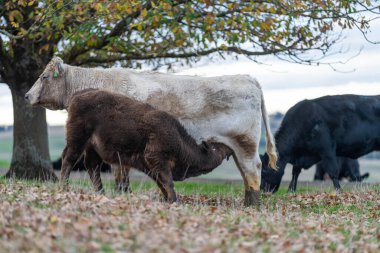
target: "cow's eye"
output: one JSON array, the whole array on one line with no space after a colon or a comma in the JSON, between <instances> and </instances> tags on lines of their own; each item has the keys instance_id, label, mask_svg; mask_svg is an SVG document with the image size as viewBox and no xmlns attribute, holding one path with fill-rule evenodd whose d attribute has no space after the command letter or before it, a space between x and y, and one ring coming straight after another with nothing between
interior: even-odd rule
<instances>
[{"instance_id":1,"label":"cow's eye","mask_svg":"<svg viewBox=\"0 0 380 253\"><path fill-rule=\"evenodd\" d=\"M47 80L49 77L49 75L42 75L41 78L43 80Z\"/></svg>"}]
</instances>

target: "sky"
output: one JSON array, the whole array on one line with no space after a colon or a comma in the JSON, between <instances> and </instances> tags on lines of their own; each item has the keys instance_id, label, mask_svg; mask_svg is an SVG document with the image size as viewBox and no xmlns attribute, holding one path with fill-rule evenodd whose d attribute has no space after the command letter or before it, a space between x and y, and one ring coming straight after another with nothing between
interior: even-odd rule
<instances>
[{"instance_id":1,"label":"sky","mask_svg":"<svg viewBox=\"0 0 380 253\"><path fill-rule=\"evenodd\" d=\"M380 44L375 45L367 43L360 33L356 31L351 31L345 34L346 38L337 47L342 47L349 50L344 54L334 56L330 61L344 61L350 58L354 55L362 48L361 53L345 64L334 65L340 71L334 71L334 69L326 65L314 66L309 66L290 63L278 60L269 56L258 59L266 64L259 64L242 57L237 61L233 60L224 61L220 60L212 62L203 61L199 64L192 67L179 69L175 74L182 75L214 76L238 74L246 74L250 75L258 80L262 87L264 94L266 106L269 113L280 112L285 113L291 106L304 99L311 99L326 95L349 94L372 95L380 94ZM13 124L13 113L11 96L9 88L4 84L0 84L0 125L9 125ZM53 111L47 110L47 120L49 125L64 125L67 117L66 111ZM380 41L380 20L373 24L369 37L375 41Z\"/></svg>"}]
</instances>

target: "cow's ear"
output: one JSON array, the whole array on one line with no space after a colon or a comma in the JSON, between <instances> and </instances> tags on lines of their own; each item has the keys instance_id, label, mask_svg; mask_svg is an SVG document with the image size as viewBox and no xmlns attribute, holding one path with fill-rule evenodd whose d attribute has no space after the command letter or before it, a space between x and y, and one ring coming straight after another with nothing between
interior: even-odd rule
<instances>
[{"instance_id":1,"label":"cow's ear","mask_svg":"<svg viewBox=\"0 0 380 253\"><path fill-rule=\"evenodd\" d=\"M62 62L59 61L55 63L55 69L54 67L53 77L55 78L62 77L63 73L63 69Z\"/></svg>"},{"instance_id":2,"label":"cow's ear","mask_svg":"<svg viewBox=\"0 0 380 253\"><path fill-rule=\"evenodd\" d=\"M319 122L316 124L315 124L311 131L311 137L314 138L319 135L320 129L321 127Z\"/></svg>"}]
</instances>

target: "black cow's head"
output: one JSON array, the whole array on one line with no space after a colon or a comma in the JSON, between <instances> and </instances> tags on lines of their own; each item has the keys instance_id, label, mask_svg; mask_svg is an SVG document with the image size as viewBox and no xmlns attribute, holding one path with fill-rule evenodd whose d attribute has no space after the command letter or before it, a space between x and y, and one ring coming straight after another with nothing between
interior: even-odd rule
<instances>
[{"instance_id":1,"label":"black cow's head","mask_svg":"<svg viewBox=\"0 0 380 253\"><path fill-rule=\"evenodd\" d=\"M276 171L270 168L268 164L268 159L269 159L267 154L265 154L260 156L262 162L261 183L260 189L263 191L268 192L276 192L278 189L280 185L282 177L284 173L284 169L282 168L277 168L280 169Z\"/></svg>"}]
</instances>

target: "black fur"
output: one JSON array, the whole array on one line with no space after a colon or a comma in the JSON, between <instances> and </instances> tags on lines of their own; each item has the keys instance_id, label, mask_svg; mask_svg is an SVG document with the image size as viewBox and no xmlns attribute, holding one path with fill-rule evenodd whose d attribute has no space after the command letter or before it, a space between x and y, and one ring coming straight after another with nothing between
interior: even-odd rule
<instances>
[{"instance_id":1,"label":"black fur","mask_svg":"<svg viewBox=\"0 0 380 253\"><path fill-rule=\"evenodd\" d=\"M360 173L360 166L358 160L344 157L337 157L338 167L339 174L338 179L341 180L345 178L352 182L360 182L364 179L368 177L369 177L369 173L366 173L362 175ZM322 162L318 162L316 166L315 177L314 175L314 180L321 180L321 181L325 180L325 176L327 173L325 168L324 167Z\"/></svg>"},{"instance_id":2,"label":"black fur","mask_svg":"<svg viewBox=\"0 0 380 253\"><path fill-rule=\"evenodd\" d=\"M338 179L339 174L337 160L337 156L349 157L355 159L368 153L375 150L380 150L380 96L339 95L337 96L327 96L311 100L305 100L298 103L290 109L285 115L280 128L276 134L275 139L279 155L279 159L277 163L278 171L276 172L267 167L268 161L268 156L266 153L262 158L263 164L261 189L268 191L277 191L283 175L286 164L289 163L293 165L293 173L292 184L289 188L295 190L298 176L302 168L307 169L321 160L336 189L340 189L340 185Z\"/></svg>"}]
</instances>

